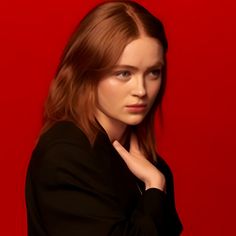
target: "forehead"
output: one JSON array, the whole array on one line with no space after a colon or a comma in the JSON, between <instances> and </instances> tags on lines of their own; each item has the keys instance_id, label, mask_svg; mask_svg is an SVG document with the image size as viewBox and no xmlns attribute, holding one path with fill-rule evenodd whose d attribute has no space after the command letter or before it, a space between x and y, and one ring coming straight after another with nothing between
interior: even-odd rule
<instances>
[{"instance_id":1,"label":"forehead","mask_svg":"<svg viewBox=\"0 0 236 236\"><path fill-rule=\"evenodd\" d=\"M158 41L157 39L149 37L141 37L129 43L125 48L117 64L120 65L124 65L122 64L139 67L140 66L146 67L157 64L164 64L164 51L162 46Z\"/></svg>"}]
</instances>

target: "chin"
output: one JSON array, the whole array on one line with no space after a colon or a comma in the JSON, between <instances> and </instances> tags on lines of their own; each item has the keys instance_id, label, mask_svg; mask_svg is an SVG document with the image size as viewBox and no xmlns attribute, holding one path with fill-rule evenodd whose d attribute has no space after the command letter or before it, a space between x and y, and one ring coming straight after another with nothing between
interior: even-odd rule
<instances>
[{"instance_id":1,"label":"chin","mask_svg":"<svg viewBox=\"0 0 236 236\"><path fill-rule=\"evenodd\" d=\"M127 119L125 123L128 125L137 125L141 123L143 121L144 117L136 117L138 118Z\"/></svg>"}]
</instances>

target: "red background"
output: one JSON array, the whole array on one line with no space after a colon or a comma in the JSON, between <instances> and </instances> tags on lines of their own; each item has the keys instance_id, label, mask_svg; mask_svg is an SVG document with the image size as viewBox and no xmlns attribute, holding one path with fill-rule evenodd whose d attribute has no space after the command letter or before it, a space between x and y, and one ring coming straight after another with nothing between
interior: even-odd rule
<instances>
[{"instance_id":1,"label":"red background","mask_svg":"<svg viewBox=\"0 0 236 236\"><path fill-rule=\"evenodd\" d=\"M236 202L236 183L235 179L236 153L236 129L235 122L236 114L235 110L236 104L235 89L236 21L234 0L154 0L150 1L138 0L164 22L169 42L169 50L168 55L169 69L167 90L163 105L164 115L164 126L160 127L157 119L157 132L159 150L169 163L174 173L175 181L176 205L184 226L183 236L210 236L236 235L235 222ZM53 76L62 50L72 30L84 13L96 4L99 0L88 0L84 1L68 0L64 1L52 0L46 1L12 0L5 3L0 2L0 71L1 75L0 98L1 119L0 124L1 137L0 162L0 235L7 236L21 236L26 235L26 221L24 203L24 181L27 164L40 127L43 102L47 93L49 83Z\"/></svg>"}]
</instances>

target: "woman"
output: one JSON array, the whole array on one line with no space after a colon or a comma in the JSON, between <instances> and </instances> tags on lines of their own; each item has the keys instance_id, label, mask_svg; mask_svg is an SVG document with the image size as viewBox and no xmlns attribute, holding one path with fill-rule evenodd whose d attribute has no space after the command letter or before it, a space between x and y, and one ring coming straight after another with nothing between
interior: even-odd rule
<instances>
[{"instance_id":1,"label":"woman","mask_svg":"<svg viewBox=\"0 0 236 236\"><path fill-rule=\"evenodd\" d=\"M140 5L132 1L112 1L101 4L89 12L79 24L66 47L50 90L45 109L45 120L41 135L32 155L27 175L26 186L26 198L28 221L28 235L33 236L88 236L92 235L101 236L169 236L180 235L182 226L175 209L172 174L164 160L156 154L154 135L154 116L156 108L160 104L165 85L167 40L161 22Z\"/></svg>"}]
</instances>

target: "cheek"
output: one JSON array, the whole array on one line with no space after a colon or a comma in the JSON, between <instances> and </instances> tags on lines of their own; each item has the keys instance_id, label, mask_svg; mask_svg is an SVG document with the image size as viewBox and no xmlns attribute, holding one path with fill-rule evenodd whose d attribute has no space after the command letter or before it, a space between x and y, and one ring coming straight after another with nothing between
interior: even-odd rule
<instances>
[{"instance_id":1,"label":"cheek","mask_svg":"<svg viewBox=\"0 0 236 236\"><path fill-rule=\"evenodd\" d=\"M149 97L151 100L154 100L158 93L159 93L161 85L161 80L159 80L154 83L150 83L148 87L148 91Z\"/></svg>"},{"instance_id":2,"label":"cheek","mask_svg":"<svg viewBox=\"0 0 236 236\"><path fill-rule=\"evenodd\" d=\"M116 92L119 91L117 84L114 81L110 80L104 80L103 82L102 80L98 86L98 104L103 107L106 106L114 106L115 103L119 102L120 98L119 94Z\"/></svg>"},{"instance_id":3,"label":"cheek","mask_svg":"<svg viewBox=\"0 0 236 236\"><path fill-rule=\"evenodd\" d=\"M115 86L115 84L111 82L113 81L108 80L104 80L100 82L98 86L98 97L111 97L109 96L113 93Z\"/></svg>"}]
</instances>

